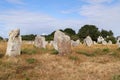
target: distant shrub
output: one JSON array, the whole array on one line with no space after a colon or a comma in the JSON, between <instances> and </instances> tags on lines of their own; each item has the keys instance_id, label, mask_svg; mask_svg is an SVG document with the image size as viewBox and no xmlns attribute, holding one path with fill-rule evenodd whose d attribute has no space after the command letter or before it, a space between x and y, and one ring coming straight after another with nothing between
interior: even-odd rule
<instances>
[{"instance_id":1,"label":"distant shrub","mask_svg":"<svg viewBox=\"0 0 120 80\"><path fill-rule=\"evenodd\" d=\"M108 36L110 37L106 38L107 43L109 40L113 41L111 42L115 44L116 42L116 38L113 36Z\"/></svg>"},{"instance_id":2,"label":"distant shrub","mask_svg":"<svg viewBox=\"0 0 120 80\"><path fill-rule=\"evenodd\" d=\"M37 61L33 58L30 58L26 60L29 64L35 63Z\"/></svg>"},{"instance_id":3,"label":"distant shrub","mask_svg":"<svg viewBox=\"0 0 120 80\"><path fill-rule=\"evenodd\" d=\"M31 41L35 40L36 35L32 34L27 34L29 35L22 35L22 40Z\"/></svg>"}]
</instances>

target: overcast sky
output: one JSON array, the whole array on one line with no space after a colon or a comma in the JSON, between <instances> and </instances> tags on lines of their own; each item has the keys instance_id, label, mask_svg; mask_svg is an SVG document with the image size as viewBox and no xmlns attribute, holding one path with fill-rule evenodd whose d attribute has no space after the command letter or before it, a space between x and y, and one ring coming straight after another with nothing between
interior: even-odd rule
<instances>
[{"instance_id":1,"label":"overcast sky","mask_svg":"<svg viewBox=\"0 0 120 80\"><path fill-rule=\"evenodd\" d=\"M95 25L100 29L112 30L116 36L120 35L120 0L0 0L0 36L7 37L10 30L17 28L20 28L21 30L21 34L31 34L29 33L38 34L48 34L57 29L64 29L68 27L69 27L77 31L79 29L84 25L87 24L91 24Z\"/></svg>"}]
</instances>

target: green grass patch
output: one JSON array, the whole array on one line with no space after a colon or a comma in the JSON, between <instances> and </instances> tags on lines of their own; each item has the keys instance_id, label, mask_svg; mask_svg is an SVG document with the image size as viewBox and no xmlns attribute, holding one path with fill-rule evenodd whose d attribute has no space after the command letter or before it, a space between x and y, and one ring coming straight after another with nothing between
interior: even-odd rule
<instances>
[{"instance_id":1,"label":"green grass patch","mask_svg":"<svg viewBox=\"0 0 120 80\"><path fill-rule=\"evenodd\" d=\"M41 51L43 53L45 53L49 51L47 48L38 48L40 52Z\"/></svg>"},{"instance_id":2,"label":"green grass patch","mask_svg":"<svg viewBox=\"0 0 120 80\"><path fill-rule=\"evenodd\" d=\"M24 48L26 49L22 49L21 53L24 54L29 54L30 55L38 53L37 52L37 50L35 48L31 49L30 49Z\"/></svg>"},{"instance_id":3,"label":"green grass patch","mask_svg":"<svg viewBox=\"0 0 120 80\"><path fill-rule=\"evenodd\" d=\"M113 80L120 80L120 74L118 75L114 75L112 79Z\"/></svg>"},{"instance_id":4,"label":"green grass patch","mask_svg":"<svg viewBox=\"0 0 120 80\"><path fill-rule=\"evenodd\" d=\"M59 52L57 50L53 49L51 50L51 54L57 55Z\"/></svg>"},{"instance_id":5,"label":"green grass patch","mask_svg":"<svg viewBox=\"0 0 120 80\"><path fill-rule=\"evenodd\" d=\"M26 60L29 64L35 63L37 61L33 58L30 58Z\"/></svg>"},{"instance_id":6,"label":"green grass patch","mask_svg":"<svg viewBox=\"0 0 120 80\"><path fill-rule=\"evenodd\" d=\"M70 59L75 61L79 59L77 56L69 56L69 60Z\"/></svg>"},{"instance_id":7,"label":"green grass patch","mask_svg":"<svg viewBox=\"0 0 120 80\"><path fill-rule=\"evenodd\" d=\"M105 48L101 51L103 52L107 52L106 53L110 52L109 48Z\"/></svg>"},{"instance_id":8,"label":"green grass patch","mask_svg":"<svg viewBox=\"0 0 120 80\"><path fill-rule=\"evenodd\" d=\"M106 48L104 49L97 48L93 53L97 56L98 54L98 56L102 55L106 55L107 52L109 52L109 49Z\"/></svg>"},{"instance_id":9,"label":"green grass patch","mask_svg":"<svg viewBox=\"0 0 120 80\"><path fill-rule=\"evenodd\" d=\"M27 77L25 80L29 80L31 79Z\"/></svg>"},{"instance_id":10,"label":"green grass patch","mask_svg":"<svg viewBox=\"0 0 120 80\"><path fill-rule=\"evenodd\" d=\"M13 67L15 64L15 63L9 61L7 62L1 62L0 67L4 68L8 68L8 69Z\"/></svg>"},{"instance_id":11,"label":"green grass patch","mask_svg":"<svg viewBox=\"0 0 120 80\"><path fill-rule=\"evenodd\" d=\"M110 55L116 58L120 58L120 54L116 52L112 52Z\"/></svg>"}]
</instances>

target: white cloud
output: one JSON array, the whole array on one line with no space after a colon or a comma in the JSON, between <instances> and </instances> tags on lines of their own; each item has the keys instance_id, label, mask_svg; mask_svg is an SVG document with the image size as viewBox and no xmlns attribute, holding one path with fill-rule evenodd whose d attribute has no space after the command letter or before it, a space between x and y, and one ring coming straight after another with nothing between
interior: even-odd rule
<instances>
[{"instance_id":1,"label":"white cloud","mask_svg":"<svg viewBox=\"0 0 120 80\"><path fill-rule=\"evenodd\" d=\"M23 34L28 33L33 33L31 32L38 33L36 32L40 33L38 32L43 30L40 29L44 29L43 32L45 29L46 27L46 29L51 28L46 26L51 26L51 23L55 21L55 19L47 15L39 13L36 13L24 11L7 11L5 12L0 13L0 21L2 25L0 25L1 26L5 27L4 28L4 30L8 31L15 28L21 28L21 29L23 32ZM7 33L5 32L4 32L5 34Z\"/></svg>"},{"instance_id":2,"label":"white cloud","mask_svg":"<svg viewBox=\"0 0 120 80\"><path fill-rule=\"evenodd\" d=\"M61 21L59 18L59 20L46 14L35 12L30 12L21 10L17 11L11 10L13 11L8 11L0 12L0 22L1 22L0 26L4 27L4 29L0 33L4 33L2 35L4 34L5 38L6 36L10 30L11 30L15 28L20 28L23 35L24 34L30 34L28 33L39 34L46 33L46 34L50 33L54 30L59 29L64 29L66 27L71 27L80 25L80 21L78 20L65 20L61 19ZM78 27L74 27L75 30Z\"/></svg>"},{"instance_id":3,"label":"white cloud","mask_svg":"<svg viewBox=\"0 0 120 80\"><path fill-rule=\"evenodd\" d=\"M119 23L120 19L120 14L119 16L120 10L120 2L112 4L113 5L107 5L103 3L110 3L114 0L83 0L86 2L91 4L85 4L83 5L78 8L72 10L70 9L63 12L66 12L66 14L71 14L75 13L80 15L81 17L85 17L83 18L85 19L81 18L82 24L94 24L101 29L105 29L110 30L110 29L113 30L113 33L114 31L115 35L120 35L120 33L119 29L118 29L120 25Z\"/></svg>"},{"instance_id":4,"label":"white cloud","mask_svg":"<svg viewBox=\"0 0 120 80\"><path fill-rule=\"evenodd\" d=\"M107 5L102 4L103 2L107 2L110 0L86 0L89 1L94 2L98 4L91 4L93 3L83 5L78 8L73 9L73 8L62 12L62 13L67 14L75 13L80 15L78 16L81 17L85 17L83 18L75 19L69 18L69 20L65 19L58 19L54 17L50 16L49 15L37 12L31 12L24 10L9 10L0 12L0 29L3 29L0 32L1 35L7 35L9 31L10 30L16 28L20 28L22 33L23 34L27 34L31 33L36 34L40 34L44 33L47 34L53 31L54 30L59 29L63 29L67 27L70 27L76 30L80 29L80 27L86 24L94 24L101 29L108 29L106 30L112 29L115 34L115 35L119 35L120 33L119 29L118 29L120 25L119 23L120 19L120 14L119 16L120 10L120 3L112 5L107 6Z\"/></svg>"},{"instance_id":5,"label":"white cloud","mask_svg":"<svg viewBox=\"0 0 120 80\"><path fill-rule=\"evenodd\" d=\"M0 17L1 15L0 20L6 22L7 23L16 24L14 23L19 24L26 24L37 23L35 24L40 23L45 23L47 21L55 20L53 18L49 16L44 14L31 12L23 11L4 11L6 12L2 12L0 15Z\"/></svg>"},{"instance_id":6,"label":"white cloud","mask_svg":"<svg viewBox=\"0 0 120 80\"><path fill-rule=\"evenodd\" d=\"M100 27L104 29L104 28L109 29L111 29L115 32L115 34L119 35L120 33L116 33L117 32L118 32L120 31L116 28L119 28L120 24L119 25L120 18L120 14L119 16L120 10L119 5L106 6L104 5L101 4L97 5L87 5L83 6L79 12L80 15L85 16L87 20L85 21L87 22L99 25Z\"/></svg>"}]
</instances>

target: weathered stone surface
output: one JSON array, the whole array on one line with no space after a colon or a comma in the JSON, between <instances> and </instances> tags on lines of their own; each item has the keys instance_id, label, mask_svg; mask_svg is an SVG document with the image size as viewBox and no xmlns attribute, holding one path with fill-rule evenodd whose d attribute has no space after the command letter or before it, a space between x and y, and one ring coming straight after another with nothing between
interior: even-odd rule
<instances>
[{"instance_id":1,"label":"weathered stone surface","mask_svg":"<svg viewBox=\"0 0 120 80\"><path fill-rule=\"evenodd\" d=\"M105 41L102 41L103 46L104 45L107 45L107 41L103 40Z\"/></svg>"},{"instance_id":2,"label":"weathered stone surface","mask_svg":"<svg viewBox=\"0 0 120 80\"><path fill-rule=\"evenodd\" d=\"M84 40L84 44L90 47L93 43L93 42L90 36L87 36Z\"/></svg>"},{"instance_id":3,"label":"weathered stone surface","mask_svg":"<svg viewBox=\"0 0 120 80\"><path fill-rule=\"evenodd\" d=\"M57 50L58 50L58 47L56 42L54 41L50 41L49 45L52 46Z\"/></svg>"},{"instance_id":4,"label":"weathered stone surface","mask_svg":"<svg viewBox=\"0 0 120 80\"><path fill-rule=\"evenodd\" d=\"M95 41L93 41L93 44L96 45L98 43Z\"/></svg>"},{"instance_id":5,"label":"weathered stone surface","mask_svg":"<svg viewBox=\"0 0 120 80\"><path fill-rule=\"evenodd\" d=\"M97 40L97 43L102 43L103 40L104 42L104 38L101 36L99 36Z\"/></svg>"},{"instance_id":6,"label":"weathered stone surface","mask_svg":"<svg viewBox=\"0 0 120 80\"><path fill-rule=\"evenodd\" d=\"M80 40L76 40L76 41L71 40L71 46L73 46L74 47L79 45L80 44Z\"/></svg>"},{"instance_id":7,"label":"weathered stone surface","mask_svg":"<svg viewBox=\"0 0 120 80\"><path fill-rule=\"evenodd\" d=\"M110 45L112 45L113 44L111 40L109 40L108 43Z\"/></svg>"},{"instance_id":8,"label":"weathered stone surface","mask_svg":"<svg viewBox=\"0 0 120 80\"><path fill-rule=\"evenodd\" d=\"M34 45L39 48L46 48L46 46L48 43L49 42L45 41L45 38L39 35L38 34L35 38Z\"/></svg>"},{"instance_id":9,"label":"weathered stone surface","mask_svg":"<svg viewBox=\"0 0 120 80\"><path fill-rule=\"evenodd\" d=\"M20 55L21 49L21 41L22 43L20 33L20 29L15 29L17 30L12 30L9 34L9 38L7 46L6 55L9 56L14 56L12 57Z\"/></svg>"},{"instance_id":10,"label":"weathered stone surface","mask_svg":"<svg viewBox=\"0 0 120 80\"><path fill-rule=\"evenodd\" d=\"M58 30L57 30L54 35L54 46L57 51L58 49L59 54L61 55L71 53L71 42L70 37L66 35L62 32Z\"/></svg>"},{"instance_id":11,"label":"weathered stone surface","mask_svg":"<svg viewBox=\"0 0 120 80\"><path fill-rule=\"evenodd\" d=\"M80 40L76 40L76 43L81 44Z\"/></svg>"},{"instance_id":12,"label":"weathered stone surface","mask_svg":"<svg viewBox=\"0 0 120 80\"><path fill-rule=\"evenodd\" d=\"M50 41L49 45L52 46L53 46L53 41Z\"/></svg>"},{"instance_id":13,"label":"weathered stone surface","mask_svg":"<svg viewBox=\"0 0 120 80\"><path fill-rule=\"evenodd\" d=\"M117 41L116 45L117 44L120 49L120 37L118 37Z\"/></svg>"}]
</instances>

